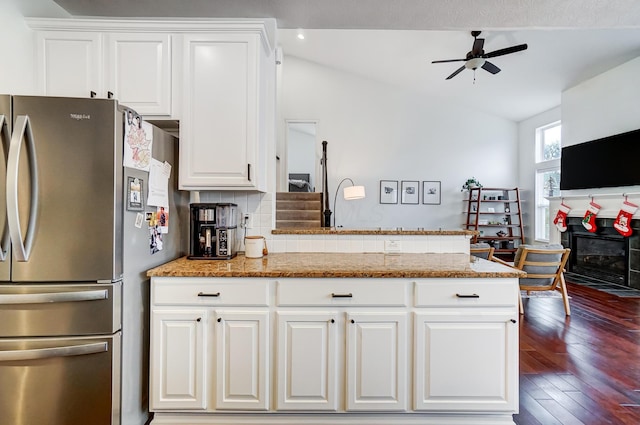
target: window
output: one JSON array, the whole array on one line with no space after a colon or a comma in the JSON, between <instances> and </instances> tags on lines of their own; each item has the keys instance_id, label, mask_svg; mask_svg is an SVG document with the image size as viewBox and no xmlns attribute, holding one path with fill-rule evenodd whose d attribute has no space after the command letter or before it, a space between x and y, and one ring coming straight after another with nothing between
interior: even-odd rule
<instances>
[{"instance_id":1,"label":"window","mask_svg":"<svg viewBox=\"0 0 640 425\"><path fill-rule=\"evenodd\" d=\"M536 129L536 163L546 162L552 160L559 160L561 155L561 126L559 122Z\"/></svg>"},{"instance_id":2,"label":"window","mask_svg":"<svg viewBox=\"0 0 640 425\"><path fill-rule=\"evenodd\" d=\"M561 143L561 123L557 122L536 129L535 206L535 239L538 241L549 241L550 235L550 229L552 218L549 209L549 201L545 198L559 196Z\"/></svg>"}]
</instances>

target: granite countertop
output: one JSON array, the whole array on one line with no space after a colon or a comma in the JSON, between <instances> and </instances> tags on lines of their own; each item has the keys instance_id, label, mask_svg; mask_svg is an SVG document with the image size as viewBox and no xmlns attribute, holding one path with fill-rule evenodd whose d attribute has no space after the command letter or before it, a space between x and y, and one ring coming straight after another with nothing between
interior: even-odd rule
<instances>
[{"instance_id":1,"label":"granite countertop","mask_svg":"<svg viewBox=\"0 0 640 425\"><path fill-rule=\"evenodd\" d=\"M271 233L275 235L285 235L289 234L298 235L384 235L465 235L472 236L480 234L475 230L454 229L446 230L404 229L400 228L396 229L383 229L379 228L371 229L350 229L330 227L320 227L316 228L294 228L272 229Z\"/></svg>"},{"instance_id":2,"label":"granite countertop","mask_svg":"<svg viewBox=\"0 0 640 425\"><path fill-rule=\"evenodd\" d=\"M148 277L257 277L280 278L286 277L309 278L483 278L503 278L524 277L524 273L497 263L484 260L464 254L393 254L371 253L273 253L258 259L245 258L242 254L231 260L191 260L183 257L147 271Z\"/></svg>"}]
</instances>

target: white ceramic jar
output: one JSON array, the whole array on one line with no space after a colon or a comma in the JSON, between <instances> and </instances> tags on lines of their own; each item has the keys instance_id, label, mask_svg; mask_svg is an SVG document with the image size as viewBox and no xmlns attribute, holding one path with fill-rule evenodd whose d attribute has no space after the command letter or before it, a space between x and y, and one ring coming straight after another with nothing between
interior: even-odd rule
<instances>
[{"instance_id":1,"label":"white ceramic jar","mask_svg":"<svg viewBox=\"0 0 640 425\"><path fill-rule=\"evenodd\" d=\"M245 257L250 258L259 258L263 257L264 237L262 236L245 236Z\"/></svg>"}]
</instances>

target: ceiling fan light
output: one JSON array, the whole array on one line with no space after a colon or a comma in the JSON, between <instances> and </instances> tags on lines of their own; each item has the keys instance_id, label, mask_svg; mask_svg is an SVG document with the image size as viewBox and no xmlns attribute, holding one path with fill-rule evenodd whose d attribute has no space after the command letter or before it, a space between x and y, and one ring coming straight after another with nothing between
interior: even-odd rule
<instances>
[{"instance_id":1,"label":"ceiling fan light","mask_svg":"<svg viewBox=\"0 0 640 425\"><path fill-rule=\"evenodd\" d=\"M473 58L466 61L465 66L466 68L474 70L483 66L485 62L485 58Z\"/></svg>"}]
</instances>

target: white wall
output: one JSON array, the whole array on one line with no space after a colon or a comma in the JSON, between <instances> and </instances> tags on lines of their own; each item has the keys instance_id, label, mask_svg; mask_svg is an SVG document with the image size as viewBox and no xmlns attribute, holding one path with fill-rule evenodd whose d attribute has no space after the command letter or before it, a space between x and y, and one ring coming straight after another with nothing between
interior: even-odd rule
<instances>
[{"instance_id":1,"label":"white wall","mask_svg":"<svg viewBox=\"0 0 640 425\"><path fill-rule=\"evenodd\" d=\"M51 0L0 0L0 50L2 54L0 58L0 94L36 94L34 38L33 33L25 24L24 17L34 16L43 17L69 17L67 13Z\"/></svg>"},{"instance_id":2,"label":"white wall","mask_svg":"<svg viewBox=\"0 0 640 425\"><path fill-rule=\"evenodd\" d=\"M460 228L463 222L461 185L468 177L476 176L484 186L515 187L517 180L517 125L509 120L439 102L386 85L286 55L281 70L278 126L283 127L286 119L313 119L318 121L317 139L328 141L328 174L331 208L336 213L333 201L337 183L347 176L366 187L367 196L364 200L348 201L338 199L337 224L350 228L410 228L445 229ZM442 182L442 205L379 204L379 182L383 180L436 180ZM284 133L281 127L277 134Z\"/></svg>"},{"instance_id":3,"label":"white wall","mask_svg":"<svg viewBox=\"0 0 640 425\"><path fill-rule=\"evenodd\" d=\"M0 49L3 53L0 60L0 93L7 94L33 94L35 89L35 70L34 42L32 32L27 28L22 14L17 6L20 0L0 0L2 11L0 15Z\"/></svg>"},{"instance_id":4,"label":"white wall","mask_svg":"<svg viewBox=\"0 0 640 425\"><path fill-rule=\"evenodd\" d=\"M633 130L640 128L640 86L638 79L640 72L640 57L639 57L608 71L563 92L562 96L563 138L563 146L569 146Z\"/></svg>"}]
</instances>

